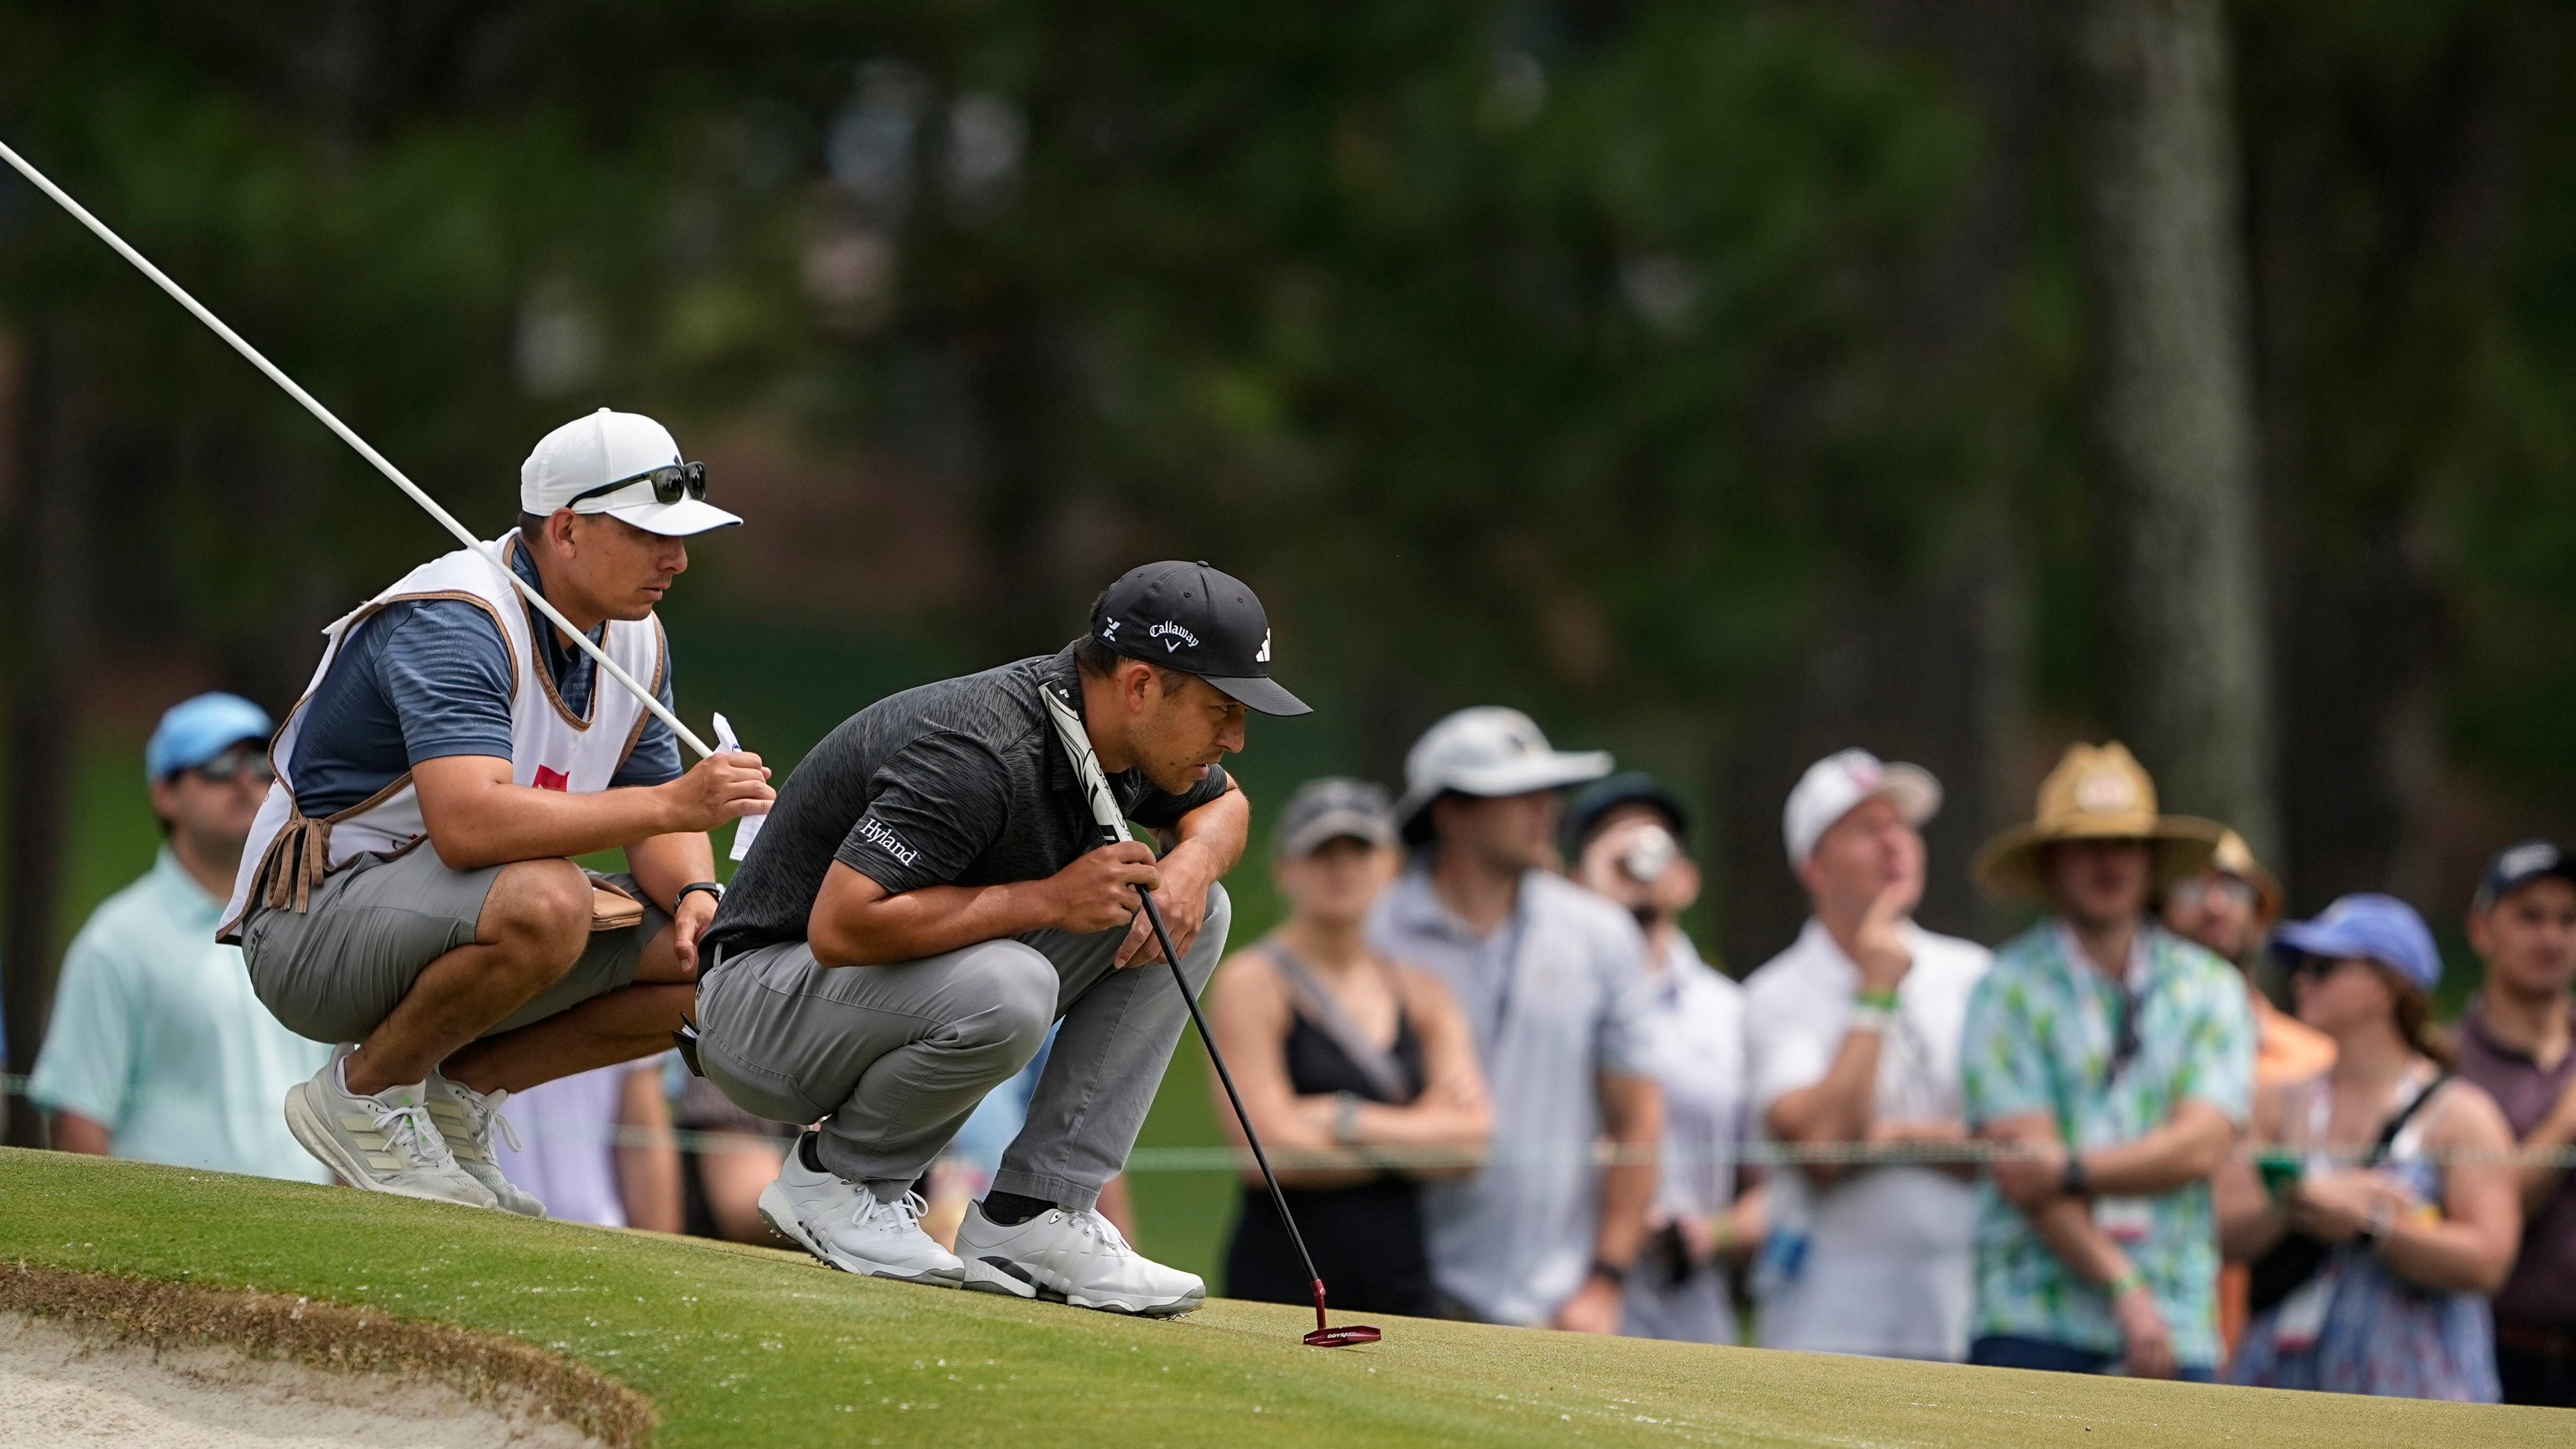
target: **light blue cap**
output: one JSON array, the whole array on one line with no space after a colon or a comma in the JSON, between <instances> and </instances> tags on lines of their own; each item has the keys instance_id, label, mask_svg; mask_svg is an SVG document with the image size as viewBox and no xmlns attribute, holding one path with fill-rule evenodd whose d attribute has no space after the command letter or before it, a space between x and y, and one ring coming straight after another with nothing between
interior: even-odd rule
<instances>
[{"instance_id":1,"label":"light blue cap","mask_svg":"<svg viewBox=\"0 0 2576 1449\"><path fill-rule=\"evenodd\" d=\"M146 781L157 783L180 771L203 765L230 746L245 740L266 740L274 729L270 716L256 704L235 694L209 691L173 706L164 714L145 747Z\"/></svg>"},{"instance_id":2,"label":"light blue cap","mask_svg":"<svg viewBox=\"0 0 2576 1449\"><path fill-rule=\"evenodd\" d=\"M2429 929L2414 908L2393 897L2373 892L2340 896L2312 921L2287 923L2277 928L2271 941L2274 952L2286 957L2305 956L2366 959L2384 965L2429 993L2441 976L2441 959Z\"/></svg>"}]
</instances>

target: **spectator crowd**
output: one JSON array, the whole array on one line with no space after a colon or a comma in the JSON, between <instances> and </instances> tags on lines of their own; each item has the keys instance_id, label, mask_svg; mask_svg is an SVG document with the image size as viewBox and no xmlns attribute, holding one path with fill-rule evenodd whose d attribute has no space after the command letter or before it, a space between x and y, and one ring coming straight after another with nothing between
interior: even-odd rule
<instances>
[{"instance_id":1,"label":"spectator crowd","mask_svg":"<svg viewBox=\"0 0 2576 1449\"><path fill-rule=\"evenodd\" d=\"M1518 712L1481 707L1443 719L1410 752L1400 799L1356 780L1313 781L1281 811L1272 858L1289 917L1221 972L1210 1013L1263 1140L1293 1154L1294 1206L1341 1301L1353 1308L1717 1343L2398 1396L2576 1407L2576 1193L2557 1164L2576 1132L2576 859L2539 840L2500 853L2468 908L2468 936L2485 976L2453 1035L2431 1019L2444 965L2421 916L2385 895L2344 896L2311 921L2281 923L2279 884L2225 825L2161 812L2152 779L2122 745L2075 745L2041 785L2032 817L1990 841L1969 865L1981 891L2036 918L1993 951L1916 925L1940 784L1924 770L1848 749L1811 766L1784 802L1782 845L1811 910L1797 937L1738 984L1704 959L1678 924L1698 893L1689 811L1671 791L1596 754L1559 752ZM1227 1264L1232 1293L1300 1302L1303 1278L1250 1177Z\"/></svg>"},{"instance_id":2,"label":"spectator crowd","mask_svg":"<svg viewBox=\"0 0 2576 1449\"><path fill-rule=\"evenodd\" d=\"M2031 909L2035 923L1992 950L1915 924L1941 786L1928 772L1852 748L1815 763L1783 803L1783 851L1811 909L1802 930L1739 983L1707 960L1680 925L1700 891L1691 812L1672 790L1597 753L1560 752L1519 712L1479 707L1443 719L1410 750L1401 796L1355 779L1314 780L1278 808L1271 861L1287 917L1228 961L1210 992L1209 1019L1337 1304L1356 1310L1810 1351L2576 1408L2576 1193L2559 1162L2576 1139L2576 858L2541 840L2499 852L2466 909L2483 984L2450 1029L2432 1020L2444 963L2421 916L2391 896L2347 895L2308 922L2282 922L2280 885L2223 824L2162 813L2151 778L2120 744L2074 746L2041 786L2032 817L1989 842L1968 867L1984 893ZM57 1147L260 1175L321 1179L276 1107L330 1052L277 1024L214 929L268 781L270 719L244 699L208 694L172 708L146 748L146 786L166 840L150 872L103 904L73 942L29 1096L51 1113ZM786 1136L661 1057L555 1080L513 1098L496 1169L564 1217L760 1242L756 1195L778 1172ZM986 1187L1045 1057L981 1107L927 1184L935 1225ZM1307 1280L1254 1175L1224 1257L1227 1292L1302 1303ZM1103 1208L1128 1228L1116 1183Z\"/></svg>"}]
</instances>

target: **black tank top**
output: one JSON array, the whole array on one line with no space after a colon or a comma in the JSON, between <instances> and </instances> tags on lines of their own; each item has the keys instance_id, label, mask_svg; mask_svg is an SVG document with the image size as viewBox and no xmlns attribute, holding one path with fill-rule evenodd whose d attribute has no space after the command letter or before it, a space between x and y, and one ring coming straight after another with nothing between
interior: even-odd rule
<instances>
[{"instance_id":1,"label":"black tank top","mask_svg":"<svg viewBox=\"0 0 2576 1449\"><path fill-rule=\"evenodd\" d=\"M1435 1316L1439 1310L1431 1279L1416 1182L1392 1171L1369 1181L1339 1188L1287 1189L1286 1194L1335 1306L1361 1312ZM1242 1194L1226 1266L1227 1293L1239 1299L1305 1304L1311 1301L1308 1281L1264 1187L1247 1185ZM1399 1107L1417 1099L1428 1080L1420 1040L1400 1005L1396 1036L1390 1050L1407 1086L1401 1100L1386 1102L1330 1035L1296 1012L1285 1046L1290 1081L1298 1095L1323 1095L1341 1092Z\"/></svg>"},{"instance_id":2,"label":"black tank top","mask_svg":"<svg viewBox=\"0 0 2576 1449\"><path fill-rule=\"evenodd\" d=\"M1330 1035L1309 1020L1303 1012L1296 1012L1286 1046L1286 1059L1292 1086L1299 1095L1326 1095L1344 1092L1392 1106L1403 1106L1418 1098L1427 1080L1420 1041L1406 1013L1399 1007L1396 1035L1389 1052L1405 1081L1403 1095L1393 1099L1383 1096Z\"/></svg>"}]
</instances>

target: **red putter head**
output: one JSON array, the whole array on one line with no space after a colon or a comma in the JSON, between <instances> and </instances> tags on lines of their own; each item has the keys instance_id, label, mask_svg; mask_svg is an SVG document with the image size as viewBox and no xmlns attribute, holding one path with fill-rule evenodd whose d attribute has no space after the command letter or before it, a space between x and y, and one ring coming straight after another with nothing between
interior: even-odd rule
<instances>
[{"instance_id":1,"label":"red putter head","mask_svg":"<svg viewBox=\"0 0 2576 1449\"><path fill-rule=\"evenodd\" d=\"M1367 1325L1345 1325L1337 1328L1328 1326L1326 1319L1324 1284L1317 1278L1312 1284L1316 1308L1318 1328L1302 1336L1306 1346L1327 1347L1347 1347L1380 1341L1381 1335L1379 1328Z\"/></svg>"}]
</instances>

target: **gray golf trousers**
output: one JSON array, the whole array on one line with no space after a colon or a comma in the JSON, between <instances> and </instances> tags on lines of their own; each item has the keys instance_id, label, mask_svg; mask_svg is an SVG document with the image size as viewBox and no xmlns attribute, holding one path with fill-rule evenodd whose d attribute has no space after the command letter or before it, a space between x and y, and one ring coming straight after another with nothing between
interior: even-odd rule
<instances>
[{"instance_id":1,"label":"gray golf trousers","mask_svg":"<svg viewBox=\"0 0 2576 1449\"><path fill-rule=\"evenodd\" d=\"M1082 1210L1094 1206L1103 1184L1122 1171L1188 1016L1168 969L1159 963L1114 970L1110 960L1127 932L1124 928L1092 934L1042 930L908 962L864 967L824 968L803 941L779 944L728 957L705 975L698 993L699 1056L706 1077L742 1108L772 1121L820 1124L819 1157L832 1172L890 1202L909 1191L987 1093L1033 1060L1058 1016L1063 1022L1021 1131L1004 1155L992 1187ZM1203 990L1225 948L1231 906L1222 884L1210 887L1204 926L1181 963L1193 992Z\"/></svg>"}]
</instances>

